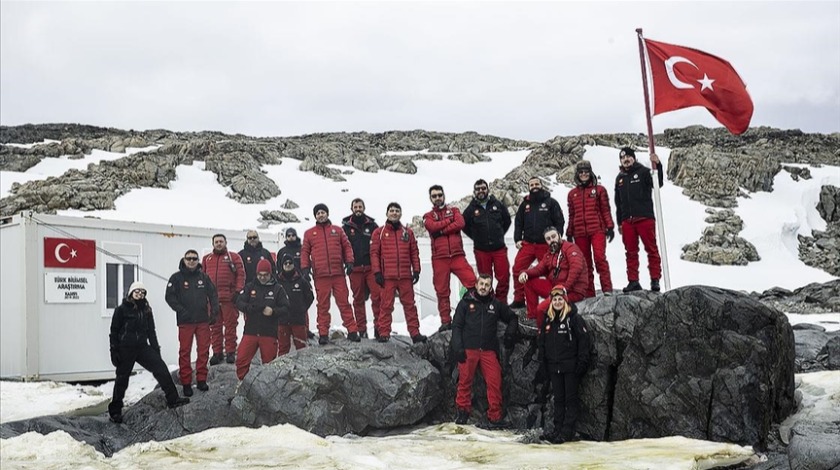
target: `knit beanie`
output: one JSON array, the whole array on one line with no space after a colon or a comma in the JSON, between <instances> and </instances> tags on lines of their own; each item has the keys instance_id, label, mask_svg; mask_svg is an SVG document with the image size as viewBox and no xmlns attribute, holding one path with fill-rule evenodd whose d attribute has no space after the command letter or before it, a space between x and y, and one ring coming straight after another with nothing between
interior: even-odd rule
<instances>
[{"instance_id":1,"label":"knit beanie","mask_svg":"<svg viewBox=\"0 0 840 470\"><path fill-rule=\"evenodd\" d=\"M256 271L257 273L266 272L270 273L272 271L270 262L266 259L262 258L257 264Z\"/></svg>"},{"instance_id":2,"label":"knit beanie","mask_svg":"<svg viewBox=\"0 0 840 470\"><path fill-rule=\"evenodd\" d=\"M625 156L625 155L633 157L634 161L636 158L635 153L633 149L629 147L625 147L620 150L619 158L621 158Z\"/></svg>"},{"instance_id":3,"label":"knit beanie","mask_svg":"<svg viewBox=\"0 0 840 470\"><path fill-rule=\"evenodd\" d=\"M323 203L319 203L314 206L313 211L313 215L317 214L318 211L321 210L325 211L328 215L329 214L329 210L327 206Z\"/></svg>"},{"instance_id":4,"label":"knit beanie","mask_svg":"<svg viewBox=\"0 0 840 470\"><path fill-rule=\"evenodd\" d=\"M297 233L295 229L290 227L286 230L285 235L286 236L292 235L297 236ZM317 213L317 210L316 211Z\"/></svg>"}]
</instances>

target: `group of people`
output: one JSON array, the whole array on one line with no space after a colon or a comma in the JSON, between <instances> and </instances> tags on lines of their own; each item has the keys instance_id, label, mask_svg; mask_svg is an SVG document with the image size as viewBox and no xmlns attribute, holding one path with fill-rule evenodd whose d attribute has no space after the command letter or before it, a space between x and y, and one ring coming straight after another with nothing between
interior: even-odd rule
<instances>
[{"instance_id":1,"label":"group of people","mask_svg":"<svg viewBox=\"0 0 840 470\"><path fill-rule=\"evenodd\" d=\"M368 334L366 302L370 298L375 341L389 342L395 299L400 298L412 343L426 342L427 337L420 332L414 289L421 271L417 241L412 229L401 223L402 211L399 202L388 203L385 223L381 227L366 213L363 199L351 201L351 214L336 225L329 219L329 209L323 202L314 206L315 225L304 232L302 241L294 228L286 229L284 246L275 257L261 245L257 231L247 232L245 246L239 253L228 250L226 237L219 233L212 237L213 250L200 260L197 250L187 250L167 285L166 302L176 313L179 335L179 376L185 397L193 396L191 354L194 340L197 351L195 377L197 389L207 391L208 364L235 363L238 379L243 380L257 351L264 363L295 349L306 347L309 330L307 309L317 300L316 326L319 345L329 344L330 298L335 300L349 341L358 342ZM568 367L559 334L568 334L568 340L576 344L583 341L576 332L586 329L575 321L574 302L594 296L594 269L598 271L603 294L613 293L605 245L615 237L607 190L599 184L588 161L581 161L575 168L575 187L568 194L569 222L565 241L561 237L565 222L562 208L536 176L528 180L528 192L512 220L507 207L490 193L489 184L481 178L473 185L473 199L463 212L446 202L442 186L428 188L432 209L423 216L424 226L431 239L432 277L441 324L439 331L453 330L452 347L460 371L457 420L465 423L470 411L470 390L475 371L480 367L488 385L489 422L497 424L501 418L501 369L497 358L496 321L508 322L506 342L514 341L516 321L511 309L526 307L528 317L536 319L540 334L540 356L555 390L555 396L576 402L577 366ZM133 285L115 314L111 330L112 361L118 371L110 412L113 421L121 421L122 398L135 360L155 374L172 407L189 400L179 397L160 358L151 311L145 299L145 288ZM621 166L615 185L616 220L626 248L628 284L624 291L640 290L638 267L639 237L647 251L652 290L659 291L660 267L651 194L653 184L650 170L636 161L631 147L620 151ZM467 290L452 316L450 301L450 280L453 273ZM505 236L512 224L517 252L512 266L513 302L508 306L511 272ZM461 232L473 240L476 270L466 261ZM236 330L240 311L245 314L244 334L238 349ZM568 412L555 429L566 429L573 426L575 412ZM654 153L650 161L660 162Z\"/></svg>"}]
</instances>

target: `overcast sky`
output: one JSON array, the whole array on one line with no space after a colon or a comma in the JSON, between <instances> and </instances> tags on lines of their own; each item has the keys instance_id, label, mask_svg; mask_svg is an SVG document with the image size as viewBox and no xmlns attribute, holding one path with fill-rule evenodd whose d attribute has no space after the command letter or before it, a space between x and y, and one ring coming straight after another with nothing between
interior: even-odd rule
<instances>
[{"instance_id":1,"label":"overcast sky","mask_svg":"<svg viewBox=\"0 0 840 470\"><path fill-rule=\"evenodd\" d=\"M747 84L756 107L752 124L819 132L840 132L840 1L821 2L543 2L449 3L415 2L216 3L204 2L0 2L0 122L5 125L54 122L75 122L128 129L215 130L259 136L285 136L317 132L406 130L469 131L540 141L556 136L600 132L646 132L636 29L642 26L650 39L697 48L729 60ZM692 108L654 117L654 131L695 124L719 127L704 108Z\"/></svg>"}]
</instances>

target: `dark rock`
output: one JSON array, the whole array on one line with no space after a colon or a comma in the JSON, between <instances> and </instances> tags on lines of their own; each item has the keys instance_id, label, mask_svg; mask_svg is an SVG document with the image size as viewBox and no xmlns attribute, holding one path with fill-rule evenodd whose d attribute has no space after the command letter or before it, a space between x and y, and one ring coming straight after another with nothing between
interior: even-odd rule
<instances>
[{"instance_id":1,"label":"dark rock","mask_svg":"<svg viewBox=\"0 0 840 470\"><path fill-rule=\"evenodd\" d=\"M760 294L755 293L751 294L756 299L783 312L803 314L822 313L827 313L840 311L840 280L833 280L823 283L812 283L791 291L777 287L767 290Z\"/></svg>"},{"instance_id":2,"label":"dark rock","mask_svg":"<svg viewBox=\"0 0 840 470\"><path fill-rule=\"evenodd\" d=\"M692 286L672 290L662 295L637 319L632 337L619 367L614 401L610 439L642 438L674 435L759 446L764 444L772 422L778 422L794 410L794 359L793 332L785 316L743 294L717 288Z\"/></svg>"},{"instance_id":3,"label":"dark rock","mask_svg":"<svg viewBox=\"0 0 840 470\"><path fill-rule=\"evenodd\" d=\"M792 326L794 331L799 330L812 330L817 331L824 332L827 330L823 326L819 325L812 324L806 323L800 323Z\"/></svg>"},{"instance_id":4,"label":"dark rock","mask_svg":"<svg viewBox=\"0 0 840 470\"><path fill-rule=\"evenodd\" d=\"M826 357L826 369L831 370L840 370L840 334L835 334L826 344L824 350Z\"/></svg>"},{"instance_id":5,"label":"dark rock","mask_svg":"<svg viewBox=\"0 0 840 470\"><path fill-rule=\"evenodd\" d=\"M829 340L838 334L815 330L794 330L797 372L805 372L810 371L825 370L826 366L825 361L827 358L824 354L824 350Z\"/></svg>"},{"instance_id":6,"label":"dark rock","mask_svg":"<svg viewBox=\"0 0 840 470\"><path fill-rule=\"evenodd\" d=\"M788 451L789 462L791 470L834 470L840 467L840 422L799 422L793 426Z\"/></svg>"}]
</instances>

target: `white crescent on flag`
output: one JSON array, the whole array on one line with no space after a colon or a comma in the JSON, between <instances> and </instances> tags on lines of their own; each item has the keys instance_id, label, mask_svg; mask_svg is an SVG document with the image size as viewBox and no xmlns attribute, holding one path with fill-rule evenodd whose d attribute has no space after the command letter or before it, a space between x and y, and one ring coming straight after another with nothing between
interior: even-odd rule
<instances>
[{"instance_id":1,"label":"white crescent on flag","mask_svg":"<svg viewBox=\"0 0 840 470\"><path fill-rule=\"evenodd\" d=\"M671 83L675 88L682 89L691 89L695 87L692 84L686 83L679 80L676 76L673 69L677 63L687 63L693 66L699 70L699 69L693 62L683 57L677 56L673 56L664 61L667 75Z\"/></svg>"},{"instance_id":2,"label":"white crescent on flag","mask_svg":"<svg viewBox=\"0 0 840 470\"><path fill-rule=\"evenodd\" d=\"M71 258L66 258L66 259L61 257L60 252L61 248L65 247L70 248L66 243L61 243L56 246L54 253L56 260L57 260L62 263L67 263L70 259Z\"/></svg>"}]
</instances>

